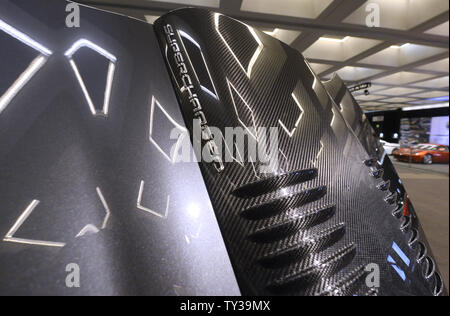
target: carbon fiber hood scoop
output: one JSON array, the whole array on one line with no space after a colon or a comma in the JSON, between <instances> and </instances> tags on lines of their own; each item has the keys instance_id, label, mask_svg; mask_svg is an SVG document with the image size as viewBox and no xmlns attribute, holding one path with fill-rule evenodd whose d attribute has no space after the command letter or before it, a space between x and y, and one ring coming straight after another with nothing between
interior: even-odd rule
<instances>
[{"instance_id":1,"label":"carbon fiber hood scoop","mask_svg":"<svg viewBox=\"0 0 450 316\"><path fill-rule=\"evenodd\" d=\"M410 260L407 265L391 262L399 248L406 257L413 258L417 250L408 246L407 232L400 229L401 222L392 214L402 208L402 193L388 191L381 166L375 163L370 164L371 156L343 115L343 109L335 103L301 54L266 34L221 14L195 9L182 9L165 15L154 24L181 107L186 125L192 134L195 127L194 120L200 116L202 129L217 127L225 134L226 128L242 128L258 141L258 136L249 133L261 127L278 129L278 154L279 164L269 172L261 172L263 163L237 160L248 153L232 152L235 161L216 164L202 161L200 165L206 184L242 293L248 295L386 295L411 294L432 295L433 285L424 281L423 275L416 269L417 261ZM373 263L381 269L381 288L369 288L365 283L366 266ZM203 140L209 143L214 137ZM403 274L398 273L397 264Z\"/></svg>"}]
</instances>

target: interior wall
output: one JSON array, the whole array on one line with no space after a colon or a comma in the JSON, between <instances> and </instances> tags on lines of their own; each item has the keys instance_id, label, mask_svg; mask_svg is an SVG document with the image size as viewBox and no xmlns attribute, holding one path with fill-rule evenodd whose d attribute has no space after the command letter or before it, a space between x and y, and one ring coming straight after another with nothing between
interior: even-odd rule
<instances>
[{"instance_id":1,"label":"interior wall","mask_svg":"<svg viewBox=\"0 0 450 316\"><path fill-rule=\"evenodd\" d=\"M394 134L398 134L400 137L400 122L402 118L415 118L428 117L449 116L449 110L448 106L443 108L429 109L425 109L413 111L402 111L401 109L390 111L371 112L365 113L378 135L382 132L384 136L383 139L388 142L398 143L399 139L393 138ZM384 122L373 122L373 116L384 116ZM377 123L380 127L378 128L376 127Z\"/></svg>"}]
</instances>

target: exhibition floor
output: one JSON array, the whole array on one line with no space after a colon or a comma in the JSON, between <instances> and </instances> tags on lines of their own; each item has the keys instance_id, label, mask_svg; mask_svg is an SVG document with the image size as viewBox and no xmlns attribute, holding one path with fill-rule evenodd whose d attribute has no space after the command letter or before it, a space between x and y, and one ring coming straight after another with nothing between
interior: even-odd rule
<instances>
[{"instance_id":1,"label":"exhibition floor","mask_svg":"<svg viewBox=\"0 0 450 316\"><path fill-rule=\"evenodd\" d=\"M401 178L420 219L422 225L432 249L447 289L449 285L449 240L448 236L449 226L449 165L429 165L413 164L409 166L407 163L401 163L394 160L394 164L398 173Z\"/></svg>"},{"instance_id":2,"label":"exhibition floor","mask_svg":"<svg viewBox=\"0 0 450 316\"><path fill-rule=\"evenodd\" d=\"M410 172L414 172L415 170L424 171L428 173L438 173L443 174L448 176L449 174L449 165L447 164L436 164L428 165L416 163L412 163L410 164L402 162L397 161L393 158L391 158L397 168L398 165L401 168L406 168L411 169Z\"/></svg>"}]
</instances>

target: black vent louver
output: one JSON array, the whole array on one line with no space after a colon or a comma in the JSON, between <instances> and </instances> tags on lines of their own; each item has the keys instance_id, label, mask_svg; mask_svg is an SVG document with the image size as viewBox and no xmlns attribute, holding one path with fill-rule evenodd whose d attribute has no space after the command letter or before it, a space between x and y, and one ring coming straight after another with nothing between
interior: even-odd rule
<instances>
[{"instance_id":1,"label":"black vent louver","mask_svg":"<svg viewBox=\"0 0 450 316\"><path fill-rule=\"evenodd\" d=\"M327 189L325 186L318 187L302 191L298 193L293 194L286 197L279 198L253 206L244 210L241 214L242 217L249 220L258 220L274 216L278 214L286 211L293 208L297 208L313 202L318 200L323 197L326 193Z\"/></svg>"},{"instance_id":2,"label":"black vent louver","mask_svg":"<svg viewBox=\"0 0 450 316\"><path fill-rule=\"evenodd\" d=\"M350 290L357 288L356 283L364 276L364 271L358 270L341 277L333 279L336 274L351 263L356 253L356 246L352 244L341 246L339 250L330 251L330 248L344 238L346 228L344 222L312 231L312 228L328 221L335 215L336 209L335 204L327 205L307 210L301 210L304 206L320 200L327 194L327 186L318 186L307 189L296 189L295 185L301 184L315 179L318 174L317 169L308 169L287 173L244 185L234 190L232 194L236 197L253 201L265 195L275 193L284 188L290 187L294 188L288 195L268 198L263 202L250 203L250 206L241 211L240 216L248 221L263 223L259 227L247 235L247 239L256 244L272 244L282 241L282 245L278 246L274 250L266 252L257 259L256 263L265 269L275 271L286 268L291 272L279 275L266 285L268 291L275 294L286 294L303 292L307 290L317 292L316 295L324 295L349 294ZM295 211L286 219L277 220L280 215ZM326 256L321 252L328 250Z\"/></svg>"},{"instance_id":3,"label":"black vent louver","mask_svg":"<svg viewBox=\"0 0 450 316\"><path fill-rule=\"evenodd\" d=\"M311 180L317 177L317 169L306 169L308 170L303 170L285 174L275 177L268 178L263 180L247 184L240 187L233 192L234 195L243 198L248 198L255 197L278 190L280 188L289 186L297 184Z\"/></svg>"},{"instance_id":4,"label":"black vent louver","mask_svg":"<svg viewBox=\"0 0 450 316\"><path fill-rule=\"evenodd\" d=\"M308 237L284 248L278 250L265 256L259 260L260 264L267 268L277 268L294 263L306 257L310 254L322 251L330 247L342 238L345 233L345 225L340 224Z\"/></svg>"},{"instance_id":5,"label":"black vent louver","mask_svg":"<svg viewBox=\"0 0 450 316\"><path fill-rule=\"evenodd\" d=\"M268 286L269 290L277 294L285 294L294 291L306 289L323 278L331 276L347 266L353 259L356 253L356 245L351 244L324 258L319 259L314 255L312 255L305 260L305 266L298 271L278 279L273 283Z\"/></svg>"},{"instance_id":6,"label":"black vent louver","mask_svg":"<svg viewBox=\"0 0 450 316\"><path fill-rule=\"evenodd\" d=\"M365 267L361 265L346 275L341 277L337 280L327 280L321 283L317 290L315 294L317 296L350 296L355 294L358 290L364 283L366 274Z\"/></svg>"}]
</instances>

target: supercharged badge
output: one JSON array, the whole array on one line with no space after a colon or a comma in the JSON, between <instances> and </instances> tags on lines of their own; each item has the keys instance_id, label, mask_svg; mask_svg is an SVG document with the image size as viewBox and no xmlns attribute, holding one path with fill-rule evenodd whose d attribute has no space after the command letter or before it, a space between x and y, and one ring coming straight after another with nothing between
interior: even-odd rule
<instances>
[{"instance_id":1,"label":"supercharged badge","mask_svg":"<svg viewBox=\"0 0 450 316\"><path fill-rule=\"evenodd\" d=\"M189 73L185 60L186 60L181 49L173 28L169 23L163 27L168 45L171 50L177 69L177 73L181 82L181 86L180 88L181 92L187 92L189 101L193 109L194 122L199 121L201 128L202 138L206 143L209 152L212 158L212 162L216 170L220 172L224 170L224 164L218 147L215 141L202 107L196 88L193 83L191 75ZM176 76L176 74L172 71L173 75ZM178 78L173 78L177 80Z\"/></svg>"}]
</instances>

